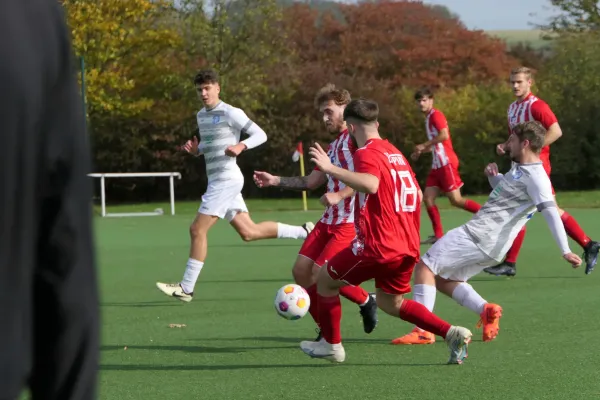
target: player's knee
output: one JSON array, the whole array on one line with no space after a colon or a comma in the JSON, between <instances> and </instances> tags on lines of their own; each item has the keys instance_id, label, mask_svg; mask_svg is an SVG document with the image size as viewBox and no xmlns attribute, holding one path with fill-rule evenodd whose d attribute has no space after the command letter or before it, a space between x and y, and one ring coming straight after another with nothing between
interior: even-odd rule
<instances>
[{"instance_id":1,"label":"player's knee","mask_svg":"<svg viewBox=\"0 0 600 400\"><path fill-rule=\"evenodd\" d=\"M425 195L424 200L423 200L426 206L427 207L429 208L434 206L435 204L435 197L432 197Z\"/></svg>"},{"instance_id":2,"label":"player's knee","mask_svg":"<svg viewBox=\"0 0 600 400\"><path fill-rule=\"evenodd\" d=\"M200 225L196 223L193 223L190 227L189 231L191 239L195 241L204 238L206 238L207 230L205 229Z\"/></svg>"},{"instance_id":3,"label":"player's knee","mask_svg":"<svg viewBox=\"0 0 600 400\"><path fill-rule=\"evenodd\" d=\"M312 285L316 280L316 275L313 275L312 270L312 265L305 263L300 263L298 262L293 265L292 274L294 279L296 283L304 287L308 287Z\"/></svg>"},{"instance_id":4,"label":"player's knee","mask_svg":"<svg viewBox=\"0 0 600 400\"><path fill-rule=\"evenodd\" d=\"M245 242L250 242L254 240L256 240L256 236L252 230L247 228L243 228L237 231L241 239Z\"/></svg>"}]
</instances>

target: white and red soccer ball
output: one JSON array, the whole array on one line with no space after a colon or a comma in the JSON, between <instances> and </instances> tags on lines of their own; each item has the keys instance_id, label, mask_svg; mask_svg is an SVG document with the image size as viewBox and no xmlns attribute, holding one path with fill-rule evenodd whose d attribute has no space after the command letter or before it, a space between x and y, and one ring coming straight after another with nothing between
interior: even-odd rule
<instances>
[{"instance_id":1,"label":"white and red soccer ball","mask_svg":"<svg viewBox=\"0 0 600 400\"><path fill-rule=\"evenodd\" d=\"M277 313L282 317L289 320L296 320L302 318L308 312L310 305L310 298L306 290L302 287L296 284L287 284L279 289L275 297L274 304Z\"/></svg>"}]
</instances>

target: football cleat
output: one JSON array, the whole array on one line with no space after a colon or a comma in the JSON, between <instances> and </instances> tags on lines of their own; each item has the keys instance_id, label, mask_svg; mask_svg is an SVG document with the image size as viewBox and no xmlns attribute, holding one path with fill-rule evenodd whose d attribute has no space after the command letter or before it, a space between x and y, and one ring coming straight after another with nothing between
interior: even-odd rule
<instances>
[{"instance_id":1,"label":"football cleat","mask_svg":"<svg viewBox=\"0 0 600 400\"><path fill-rule=\"evenodd\" d=\"M425 245L432 245L438 241L440 239L433 235L431 235L426 239L422 240L420 244Z\"/></svg>"},{"instance_id":2,"label":"football cleat","mask_svg":"<svg viewBox=\"0 0 600 400\"><path fill-rule=\"evenodd\" d=\"M490 267L484 269L485 272L497 276L516 276L516 264L508 262L504 262L496 266Z\"/></svg>"},{"instance_id":3,"label":"football cleat","mask_svg":"<svg viewBox=\"0 0 600 400\"><path fill-rule=\"evenodd\" d=\"M303 229L307 232L307 235L311 233L315 226L315 224L314 223L309 221L310 222L307 222L302 225Z\"/></svg>"},{"instance_id":4,"label":"football cleat","mask_svg":"<svg viewBox=\"0 0 600 400\"><path fill-rule=\"evenodd\" d=\"M360 310L360 314L362 318L363 324L364 332L368 334L372 332L376 328L378 322L377 313L378 308L376 300L373 294L369 294L368 300L366 304L359 306Z\"/></svg>"},{"instance_id":5,"label":"football cleat","mask_svg":"<svg viewBox=\"0 0 600 400\"><path fill-rule=\"evenodd\" d=\"M411 332L401 337L392 340L391 344L398 345L408 345L431 344L435 343L435 335L432 333L423 330L417 327L415 327Z\"/></svg>"},{"instance_id":6,"label":"football cleat","mask_svg":"<svg viewBox=\"0 0 600 400\"><path fill-rule=\"evenodd\" d=\"M583 258L586 264L585 274L590 274L594 269L597 263L600 250L600 242L591 241L585 248L584 253L582 258Z\"/></svg>"},{"instance_id":7,"label":"football cleat","mask_svg":"<svg viewBox=\"0 0 600 400\"><path fill-rule=\"evenodd\" d=\"M184 302L191 302L193 298L193 293L185 293L183 289L179 283L171 284L157 282L156 285L158 289L168 296L176 298Z\"/></svg>"},{"instance_id":8,"label":"football cleat","mask_svg":"<svg viewBox=\"0 0 600 400\"><path fill-rule=\"evenodd\" d=\"M322 358L332 362L342 363L345 359L345 351L341 343L337 344L332 344L328 343L325 339L321 339L320 341L316 342L309 341L305 341L301 342L300 346L303 352L313 358Z\"/></svg>"},{"instance_id":9,"label":"football cleat","mask_svg":"<svg viewBox=\"0 0 600 400\"><path fill-rule=\"evenodd\" d=\"M473 334L466 328L462 327L452 326L448 332L445 339L446 342L450 351L450 356L447 364L462 364L464 360L468 355L468 345L470 342Z\"/></svg>"},{"instance_id":10,"label":"football cleat","mask_svg":"<svg viewBox=\"0 0 600 400\"><path fill-rule=\"evenodd\" d=\"M477 325L477 328L481 328L483 325L483 341L486 342L492 341L498 335L499 329L499 321L502 314L502 307L496 304L486 303L484 309L480 316L481 318Z\"/></svg>"}]
</instances>

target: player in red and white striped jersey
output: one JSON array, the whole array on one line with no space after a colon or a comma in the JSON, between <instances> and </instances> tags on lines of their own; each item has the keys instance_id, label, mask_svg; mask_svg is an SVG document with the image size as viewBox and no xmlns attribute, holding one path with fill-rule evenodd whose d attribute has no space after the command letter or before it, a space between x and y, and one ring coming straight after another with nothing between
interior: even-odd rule
<instances>
[{"instance_id":1,"label":"player in red and white striped jersey","mask_svg":"<svg viewBox=\"0 0 600 400\"><path fill-rule=\"evenodd\" d=\"M307 289L311 300L310 314L319 326L318 316L316 280L317 272L324 263L350 244L356 235L354 227L354 191L339 180L315 168L310 175L303 177L283 177L275 176L263 171L255 171L254 180L259 187L273 186L296 190L312 190L327 182L327 192L319 199L326 209L322 217L304 242L293 268L295 282ZM349 92L329 84L322 88L315 97L315 105L323 116L323 120L328 131L338 136L329 145L327 153L332 163L341 168L354 171L353 155L356 149L355 143L349 134L343 118L344 109L351 100ZM377 307L375 298L359 286L348 285L340 291L342 296L359 305L365 333L371 333L377 325Z\"/></svg>"},{"instance_id":2,"label":"player in red and white striped jersey","mask_svg":"<svg viewBox=\"0 0 600 400\"><path fill-rule=\"evenodd\" d=\"M508 132L511 136L513 127L520 123L534 120L540 122L547 130L545 142L540 155L546 173L550 176L551 170L549 146L562 136L562 131L555 115L547 103L531 93L532 79L531 69L524 67L512 69L510 79L513 91L517 99L508 108ZM591 240L574 218L562 209L558 209L567 234L584 249L584 257L586 264L586 274L591 273L597 262L600 247L600 243ZM516 261L525 236L525 227L514 240L513 245L507 254L504 262L494 267L486 268L486 272L497 276L504 275L513 277L516 273ZM498 155L504 155L508 141L497 146Z\"/></svg>"},{"instance_id":3,"label":"player in red and white striped jersey","mask_svg":"<svg viewBox=\"0 0 600 400\"><path fill-rule=\"evenodd\" d=\"M459 161L452 145L448 123L443 113L433 107L434 99L433 92L428 88L423 88L415 93L414 97L421 111L425 116L425 125L428 141L416 146L411 156L413 160L417 160L424 151L431 151L433 157L431 170L427 178L424 193L424 201L433 227L434 235L423 241L422 244L432 244L443 236L443 229L438 208L435 204L436 199L442 192L446 195L452 205L470 212L475 213L482 207L476 202L462 197L460 189L463 185L458 169Z\"/></svg>"}]
</instances>

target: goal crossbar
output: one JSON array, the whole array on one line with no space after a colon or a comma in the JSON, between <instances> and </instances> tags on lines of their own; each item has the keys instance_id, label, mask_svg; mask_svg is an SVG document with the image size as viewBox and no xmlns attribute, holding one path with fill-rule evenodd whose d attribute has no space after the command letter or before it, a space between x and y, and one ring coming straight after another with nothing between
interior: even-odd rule
<instances>
[{"instance_id":1,"label":"goal crossbar","mask_svg":"<svg viewBox=\"0 0 600 400\"><path fill-rule=\"evenodd\" d=\"M145 177L169 177L170 193L170 199L171 215L175 215L174 179L175 178L181 179L181 174L178 172L158 172L156 173L146 172L144 173L92 173L87 176L100 179L101 199L101 213L102 217L118 217L141 216L152 216L163 215L162 210L150 212L111 213L106 213L106 203L105 182L106 178L122 178Z\"/></svg>"}]
</instances>

